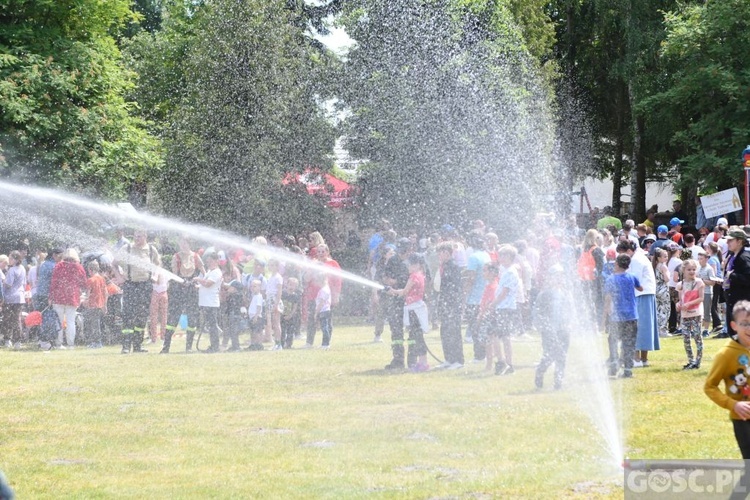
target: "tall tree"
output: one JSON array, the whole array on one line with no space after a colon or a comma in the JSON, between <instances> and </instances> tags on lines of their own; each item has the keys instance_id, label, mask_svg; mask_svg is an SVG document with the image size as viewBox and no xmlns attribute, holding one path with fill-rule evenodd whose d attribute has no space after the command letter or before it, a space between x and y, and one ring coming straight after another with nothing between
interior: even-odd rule
<instances>
[{"instance_id":1,"label":"tall tree","mask_svg":"<svg viewBox=\"0 0 750 500\"><path fill-rule=\"evenodd\" d=\"M152 176L161 166L160 142L149 134L143 121L135 116L133 103L126 100L125 95L132 86L133 75L122 68L120 52L113 37L131 20L136 19L126 0L99 1L95 0L42 0L36 1L0 0L0 146L0 175L21 182L38 182L58 185L99 195L121 198L135 185Z\"/></svg>"},{"instance_id":2,"label":"tall tree","mask_svg":"<svg viewBox=\"0 0 750 500\"><path fill-rule=\"evenodd\" d=\"M362 173L364 222L384 215L403 225L436 225L443 222L461 224L472 218L487 217L497 229L511 230L552 195L551 166L545 159L551 155L552 133L544 81L538 78L538 66L525 49L523 36L509 10L496 1L430 1L402 0L386 3L370 0L359 0L344 4L344 25L357 44L347 57L341 91L342 100L352 113L346 124L347 146L355 156L371 160Z\"/></svg>"},{"instance_id":3,"label":"tall tree","mask_svg":"<svg viewBox=\"0 0 750 500\"><path fill-rule=\"evenodd\" d=\"M325 219L325 211L321 201L299 196L293 188L281 189L285 173L302 170L305 166L328 166L334 138L333 128L324 115L320 82L325 80L329 64L327 56L309 44L303 29L294 23L295 11L284 1L251 0L242 2L218 0L197 5L178 2L167 8L162 31L137 36L128 50L135 67L156 69L155 73L141 80L140 101L153 104L152 112L164 118L166 164L161 176L156 180L154 202L169 214L242 232L299 227L303 219L291 217L289 213L322 215L321 224ZM167 56L166 69L159 58Z\"/></svg>"},{"instance_id":4,"label":"tall tree","mask_svg":"<svg viewBox=\"0 0 750 500\"><path fill-rule=\"evenodd\" d=\"M575 99L585 103L595 136L595 156L598 161L598 176L611 176L614 184L612 207L619 211L622 182L628 178L632 179L632 210L634 217L642 220L645 215L645 184L647 180L670 180L671 151L669 146L657 140L660 135L658 128L648 121L641 108L641 103L664 85L663 68L658 58L660 44L664 38L662 10L675 4L672 0L560 0L551 3L551 11L557 27L556 57L571 87Z\"/></svg>"},{"instance_id":5,"label":"tall tree","mask_svg":"<svg viewBox=\"0 0 750 500\"><path fill-rule=\"evenodd\" d=\"M742 175L739 159L740 152L750 143L750 77L747 34L750 27L750 3L742 0L709 1L683 5L666 15L666 39L662 48L662 55L667 68L668 82L662 91L655 94L644 102L644 112L663 132L660 139L673 147L680 172L679 188L693 187L708 193L738 185Z\"/></svg>"}]
</instances>

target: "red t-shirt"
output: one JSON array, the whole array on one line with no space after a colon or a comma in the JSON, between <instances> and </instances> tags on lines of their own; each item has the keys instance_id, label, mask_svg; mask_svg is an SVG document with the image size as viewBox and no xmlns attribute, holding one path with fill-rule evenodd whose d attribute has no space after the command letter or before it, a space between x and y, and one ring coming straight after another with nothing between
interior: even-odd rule
<instances>
[{"instance_id":1,"label":"red t-shirt","mask_svg":"<svg viewBox=\"0 0 750 500\"><path fill-rule=\"evenodd\" d=\"M86 275L84 269L79 263L66 261L60 261L55 267L52 274L49 297L52 304L69 305L77 307L80 305L80 295L82 290L86 288Z\"/></svg>"},{"instance_id":2,"label":"red t-shirt","mask_svg":"<svg viewBox=\"0 0 750 500\"><path fill-rule=\"evenodd\" d=\"M420 272L410 273L409 280L413 283L412 287L409 292L405 297L405 304L407 305L423 300L424 296L425 286L425 278L423 273Z\"/></svg>"},{"instance_id":3,"label":"red t-shirt","mask_svg":"<svg viewBox=\"0 0 750 500\"><path fill-rule=\"evenodd\" d=\"M494 299L496 290L498 286L499 278L495 278L485 286L482 297L481 297L479 310L481 315L487 309Z\"/></svg>"},{"instance_id":4,"label":"red t-shirt","mask_svg":"<svg viewBox=\"0 0 750 500\"><path fill-rule=\"evenodd\" d=\"M101 275L97 274L89 278L86 283L87 288L88 300L86 307L90 309L102 309L106 305L107 297L107 287L106 280Z\"/></svg>"}]
</instances>

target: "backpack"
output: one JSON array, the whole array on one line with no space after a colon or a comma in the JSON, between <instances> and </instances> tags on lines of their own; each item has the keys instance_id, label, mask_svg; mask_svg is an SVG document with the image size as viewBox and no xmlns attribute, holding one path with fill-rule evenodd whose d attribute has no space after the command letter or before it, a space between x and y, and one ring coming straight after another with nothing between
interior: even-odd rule
<instances>
[{"instance_id":1,"label":"backpack","mask_svg":"<svg viewBox=\"0 0 750 500\"><path fill-rule=\"evenodd\" d=\"M41 312L42 319L41 328L39 334L40 341L46 341L51 343L55 343L62 328L62 326L58 315L50 306Z\"/></svg>"},{"instance_id":2,"label":"backpack","mask_svg":"<svg viewBox=\"0 0 750 500\"><path fill-rule=\"evenodd\" d=\"M577 272L580 279L584 281L591 281L595 280L597 276L596 263L592 253L596 247L592 247L589 251L583 252L579 258L577 264Z\"/></svg>"}]
</instances>

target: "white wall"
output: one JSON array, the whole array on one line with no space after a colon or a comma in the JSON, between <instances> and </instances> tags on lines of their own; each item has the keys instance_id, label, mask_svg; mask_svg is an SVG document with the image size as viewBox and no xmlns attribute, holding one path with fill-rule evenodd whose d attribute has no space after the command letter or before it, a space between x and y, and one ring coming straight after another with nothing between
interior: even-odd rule
<instances>
[{"instance_id":1,"label":"white wall","mask_svg":"<svg viewBox=\"0 0 750 500\"><path fill-rule=\"evenodd\" d=\"M612 181L608 179L602 181L589 178L584 180L583 185L588 195L592 208L596 206L600 208L607 206L611 206L613 185ZM666 184L652 183L646 183L646 209L650 208L652 205L657 204L660 211L671 210L673 201L675 196L670 185ZM621 199L625 212L627 206L630 202L630 195L631 191L629 182L621 189L622 195ZM576 195L571 197L572 208L574 213L580 213L580 197ZM583 213L588 213L588 208L584 200ZM579 191L581 184L574 185L573 191Z\"/></svg>"}]
</instances>

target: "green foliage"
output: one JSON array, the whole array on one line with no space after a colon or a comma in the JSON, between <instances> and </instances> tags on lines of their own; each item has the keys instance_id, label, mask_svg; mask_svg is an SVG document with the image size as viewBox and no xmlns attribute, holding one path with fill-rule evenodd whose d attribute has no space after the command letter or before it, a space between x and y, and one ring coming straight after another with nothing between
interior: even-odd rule
<instances>
[{"instance_id":1,"label":"green foliage","mask_svg":"<svg viewBox=\"0 0 750 500\"><path fill-rule=\"evenodd\" d=\"M680 169L680 186L696 186L702 190L711 191L724 189L737 185L742 177L739 155L750 141L750 71L748 64L747 32L750 27L750 3L740 0L726 0L684 5L679 9L666 15L666 39L662 49L662 55L669 68L669 84L663 91L653 96L643 104L652 119L661 123L665 133L663 137L675 150Z\"/></svg>"},{"instance_id":2,"label":"green foliage","mask_svg":"<svg viewBox=\"0 0 750 500\"><path fill-rule=\"evenodd\" d=\"M128 63L142 75L136 95L146 116L162 122L161 132L166 145L166 166L154 185L156 206L168 214L194 221L222 226L242 233L285 229L291 232L325 223L331 219L323 201L291 188L282 189L281 182L286 173L301 170L309 165L328 166L327 154L333 147L333 128L324 117L320 82L326 79L330 61L313 47L306 35L293 21L298 12L289 9L284 1L252 1L240 3L223 0L204 5L176 2L168 4L162 30L155 33L140 33L127 45ZM315 224L306 214L315 214Z\"/></svg>"},{"instance_id":3,"label":"green foliage","mask_svg":"<svg viewBox=\"0 0 750 500\"><path fill-rule=\"evenodd\" d=\"M454 2L438 0L429 3L407 0L385 5L380 2L363 0L346 4L343 23L358 45L346 58L340 92L344 103L353 111L345 126L346 146L355 157L372 160L361 172L363 224L385 216L401 226L435 225L449 221L459 225L473 218L489 216L494 227L510 228L515 217L533 210L534 204L544 192L547 165L536 166L541 182L532 193L525 177L532 162L550 145L549 130L544 129L546 114L544 82L535 79L536 64L523 47L523 37L506 9L492 2ZM499 201L518 200L509 207Z\"/></svg>"},{"instance_id":4,"label":"green foliage","mask_svg":"<svg viewBox=\"0 0 750 500\"><path fill-rule=\"evenodd\" d=\"M126 0L105 2L93 1L43 1L33 2L5 1L0 4L0 135L4 159L0 166L0 175L19 181L50 183L107 197L123 198L131 184L147 178L161 166L159 143L145 131L145 122L134 116L132 104L123 97L132 86L133 75L121 67L119 50L111 34L135 18Z\"/></svg>"}]
</instances>

